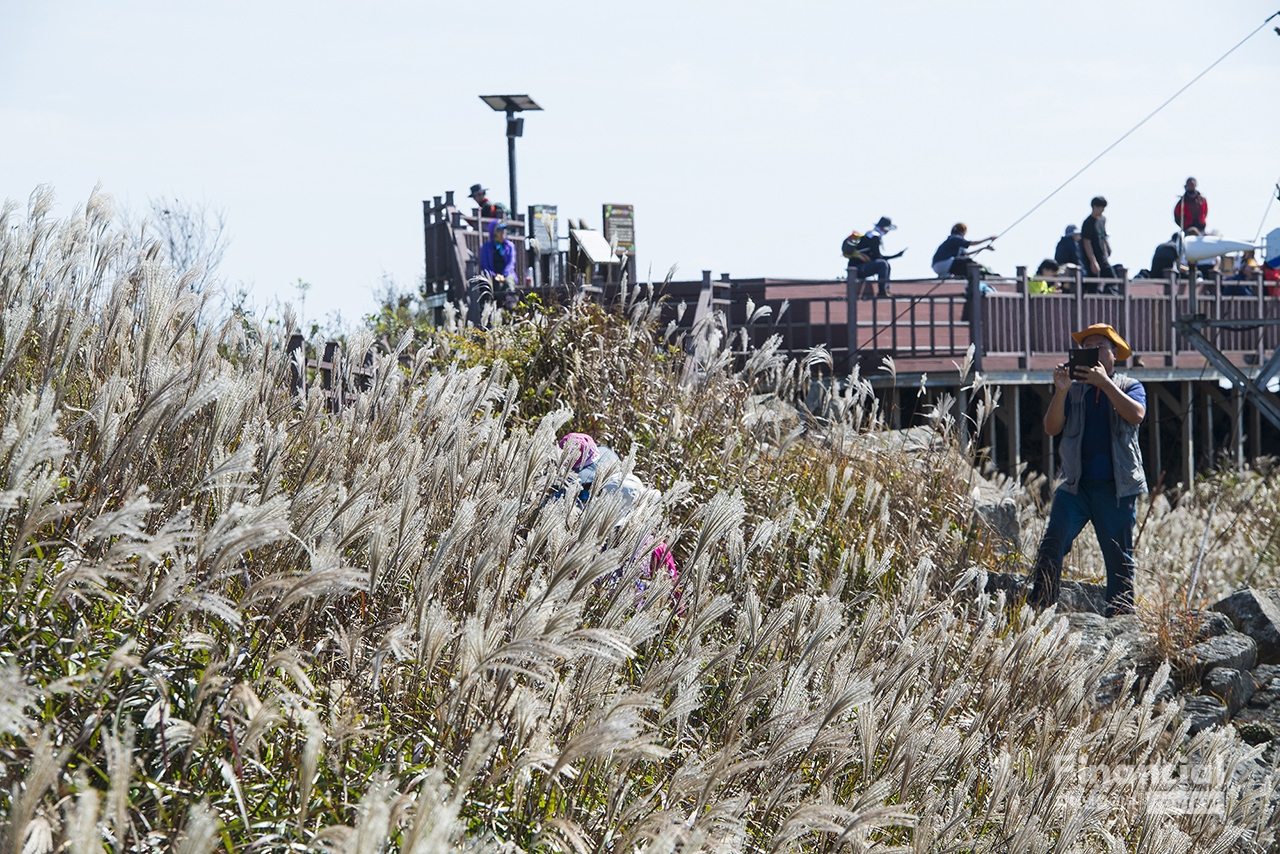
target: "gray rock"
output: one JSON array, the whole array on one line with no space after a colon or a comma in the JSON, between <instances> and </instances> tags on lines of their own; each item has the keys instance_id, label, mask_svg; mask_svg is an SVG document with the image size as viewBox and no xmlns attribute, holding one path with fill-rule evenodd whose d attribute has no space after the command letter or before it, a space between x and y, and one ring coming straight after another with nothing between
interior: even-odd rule
<instances>
[{"instance_id":1,"label":"gray rock","mask_svg":"<svg viewBox=\"0 0 1280 854\"><path fill-rule=\"evenodd\" d=\"M1230 618L1222 613L1210 610L1206 611L1193 611L1194 616L1200 620L1200 624L1197 630L1197 641L1201 641L1226 634L1234 628Z\"/></svg>"},{"instance_id":2,"label":"gray rock","mask_svg":"<svg viewBox=\"0 0 1280 854\"><path fill-rule=\"evenodd\" d=\"M1080 635L1079 648L1082 653L1105 655L1117 644L1125 644L1125 653L1106 673L1102 674L1095 689L1094 698L1100 706L1109 706L1121 695L1127 671L1133 670L1137 678L1133 687L1134 694L1139 697L1147 688L1160 663L1155 659L1153 640L1136 617L1129 615L1108 618L1093 612L1069 612L1064 615L1072 630ZM1169 679L1166 684L1158 687L1158 699L1167 699L1172 696L1175 687Z\"/></svg>"},{"instance_id":3,"label":"gray rock","mask_svg":"<svg viewBox=\"0 0 1280 854\"><path fill-rule=\"evenodd\" d=\"M1257 689L1262 690L1275 679L1280 676L1280 665L1274 664L1260 664L1251 671Z\"/></svg>"},{"instance_id":4,"label":"gray rock","mask_svg":"<svg viewBox=\"0 0 1280 854\"><path fill-rule=\"evenodd\" d=\"M1172 675L1166 677L1164 682L1157 690L1155 694L1155 699L1157 703L1164 703L1173 700L1178 694L1179 687Z\"/></svg>"},{"instance_id":5,"label":"gray rock","mask_svg":"<svg viewBox=\"0 0 1280 854\"><path fill-rule=\"evenodd\" d=\"M1101 614L1105 613L1105 585L1065 580L1060 582L1059 591L1059 610L1065 610L1087 612Z\"/></svg>"},{"instance_id":6,"label":"gray rock","mask_svg":"<svg viewBox=\"0 0 1280 854\"><path fill-rule=\"evenodd\" d=\"M1202 687L1205 692L1223 701L1227 707L1229 716L1239 712L1253 696L1255 689L1254 680L1250 672L1226 667L1219 667L1209 670L1204 676Z\"/></svg>"},{"instance_id":7,"label":"gray rock","mask_svg":"<svg viewBox=\"0 0 1280 854\"><path fill-rule=\"evenodd\" d=\"M1224 667L1240 671L1251 670L1256 663L1257 647L1252 637L1238 632L1229 633L1200 642L1182 651L1179 655L1178 663L1183 672L1188 672L1195 681L1199 681L1203 674L1215 668Z\"/></svg>"},{"instance_id":8,"label":"gray rock","mask_svg":"<svg viewBox=\"0 0 1280 854\"><path fill-rule=\"evenodd\" d=\"M1017 554L1021 551L1020 526L1017 505L1011 497L997 497L993 499L979 500L975 503L975 510L985 528L997 537L999 542L1003 543L1006 552Z\"/></svg>"},{"instance_id":9,"label":"gray rock","mask_svg":"<svg viewBox=\"0 0 1280 854\"><path fill-rule=\"evenodd\" d=\"M1255 692L1249 703L1250 707L1265 708L1280 701L1280 665L1263 664L1250 671L1255 687Z\"/></svg>"},{"instance_id":10,"label":"gray rock","mask_svg":"<svg viewBox=\"0 0 1280 854\"><path fill-rule=\"evenodd\" d=\"M1227 717L1227 709L1224 703L1215 697L1209 696L1193 696L1185 700L1182 711L1182 719L1190 721L1189 735L1194 735L1203 730L1210 727L1223 725Z\"/></svg>"},{"instance_id":11,"label":"gray rock","mask_svg":"<svg viewBox=\"0 0 1280 854\"><path fill-rule=\"evenodd\" d=\"M1069 580L1062 580L1059 584L1058 613L1081 612L1103 614L1105 610L1105 585ZM989 573L986 590L990 595L1003 590L1010 601L1024 597L1031 591L1030 577L1015 573Z\"/></svg>"},{"instance_id":12,"label":"gray rock","mask_svg":"<svg viewBox=\"0 0 1280 854\"><path fill-rule=\"evenodd\" d=\"M1255 708L1251 706L1241 711L1232 721L1237 733L1244 741L1254 745L1280 740L1280 706L1273 706L1265 708Z\"/></svg>"},{"instance_id":13,"label":"gray rock","mask_svg":"<svg viewBox=\"0 0 1280 854\"><path fill-rule=\"evenodd\" d=\"M1266 663L1280 663L1280 590L1273 589L1263 590L1245 588L1218 602L1211 608L1228 616L1237 629L1253 638L1257 645L1259 659Z\"/></svg>"},{"instance_id":14,"label":"gray rock","mask_svg":"<svg viewBox=\"0 0 1280 854\"><path fill-rule=\"evenodd\" d=\"M993 595L1001 591L1005 591L1007 600L1012 601L1024 598L1030 590L1029 577L1018 573L988 573L985 591Z\"/></svg>"}]
</instances>

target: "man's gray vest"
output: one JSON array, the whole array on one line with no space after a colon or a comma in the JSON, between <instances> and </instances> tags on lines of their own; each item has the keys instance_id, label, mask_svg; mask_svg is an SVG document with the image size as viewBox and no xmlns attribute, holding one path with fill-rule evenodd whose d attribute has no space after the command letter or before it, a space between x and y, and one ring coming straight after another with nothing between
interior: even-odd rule
<instances>
[{"instance_id":1,"label":"man's gray vest","mask_svg":"<svg viewBox=\"0 0 1280 854\"><path fill-rule=\"evenodd\" d=\"M1138 438L1140 426L1127 422L1112 407L1110 415L1111 427L1111 454L1117 498L1146 493L1147 486ZM1068 392L1069 409L1060 442L1062 487L1072 494L1077 492L1082 471L1082 439L1085 417L1084 394L1093 387L1080 382L1074 382ZM1112 378L1121 391L1127 393L1137 381L1123 374L1116 373Z\"/></svg>"}]
</instances>

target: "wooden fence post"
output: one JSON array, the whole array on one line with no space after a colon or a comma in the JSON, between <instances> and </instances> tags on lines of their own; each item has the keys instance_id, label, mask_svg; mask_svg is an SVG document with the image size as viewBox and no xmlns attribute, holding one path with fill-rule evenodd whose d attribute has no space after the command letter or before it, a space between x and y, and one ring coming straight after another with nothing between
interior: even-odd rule
<instances>
[{"instance_id":1,"label":"wooden fence post","mask_svg":"<svg viewBox=\"0 0 1280 854\"><path fill-rule=\"evenodd\" d=\"M858 285L856 267L852 262L847 266L846 281L847 333L848 367L850 374L857 363L858 340L857 335Z\"/></svg>"},{"instance_id":2,"label":"wooden fence post","mask_svg":"<svg viewBox=\"0 0 1280 854\"><path fill-rule=\"evenodd\" d=\"M297 397L305 391L305 379L306 361L305 344L303 336L297 332L290 336L287 350L289 362L290 376L290 391L292 396Z\"/></svg>"},{"instance_id":3,"label":"wooden fence post","mask_svg":"<svg viewBox=\"0 0 1280 854\"><path fill-rule=\"evenodd\" d=\"M1018 286L1018 291L1021 295L1020 308L1020 316L1022 327L1022 337L1023 355L1020 361L1020 368L1029 369L1031 365L1031 354L1030 309L1030 297L1027 272L1027 266L1017 266L1016 271Z\"/></svg>"},{"instance_id":4,"label":"wooden fence post","mask_svg":"<svg viewBox=\"0 0 1280 854\"><path fill-rule=\"evenodd\" d=\"M1085 328L1083 310L1083 275L1081 270L1077 268L1074 298L1075 321L1074 326L1076 331Z\"/></svg>"},{"instance_id":5,"label":"wooden fence post","mask_svg":"<svg viewBox=\"0 0 1280 854\"><path fill-rule=\"evenodd\" d=\"M983 323L982 310L983 306L980 270L976 265L970 265L969 270L970 335L974 347L973 368L974 372L982 370L983 338Z\"/></svg>"}]
</instances>

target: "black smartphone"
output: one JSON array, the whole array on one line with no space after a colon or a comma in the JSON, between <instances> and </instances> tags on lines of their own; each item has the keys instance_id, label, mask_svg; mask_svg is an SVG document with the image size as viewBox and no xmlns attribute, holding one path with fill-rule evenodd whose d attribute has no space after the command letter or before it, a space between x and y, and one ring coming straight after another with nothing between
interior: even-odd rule
<instances>
[{"instance_id":1,"label":"black smartphone","mask_svg":"<svg viewBox=\"0 0 1280 854\"><path fill-rule=\"evenodd\" d=\"M1074 376L1074 372L1076 368L1091 368L1099 364L1099 347L1073 349L1068 351L1068 371L1069 375Z\"/></svg>"}]
</instances>

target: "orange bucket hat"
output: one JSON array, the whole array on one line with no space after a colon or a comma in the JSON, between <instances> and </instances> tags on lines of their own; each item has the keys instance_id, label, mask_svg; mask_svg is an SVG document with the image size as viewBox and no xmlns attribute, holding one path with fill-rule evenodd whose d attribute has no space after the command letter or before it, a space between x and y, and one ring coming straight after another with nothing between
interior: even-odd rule
<instances>
[{"instance_id":1,"label":"orange bucket hat","mask_svg":"<svg viewBox=\"0 0 1280 854\"><path fill-rule=\"evenodd\" d=\"M1112 342L1115 347L1116 359L1120 361L1128 359L1131 354L1131 348L1113 327L1108 324L1098 323L1089 326L1082 330L1072 333L1071 337L1078 345L1082 345L1083 340L1094 335L1102 336Z\"/></svg>"}]
</instances>

